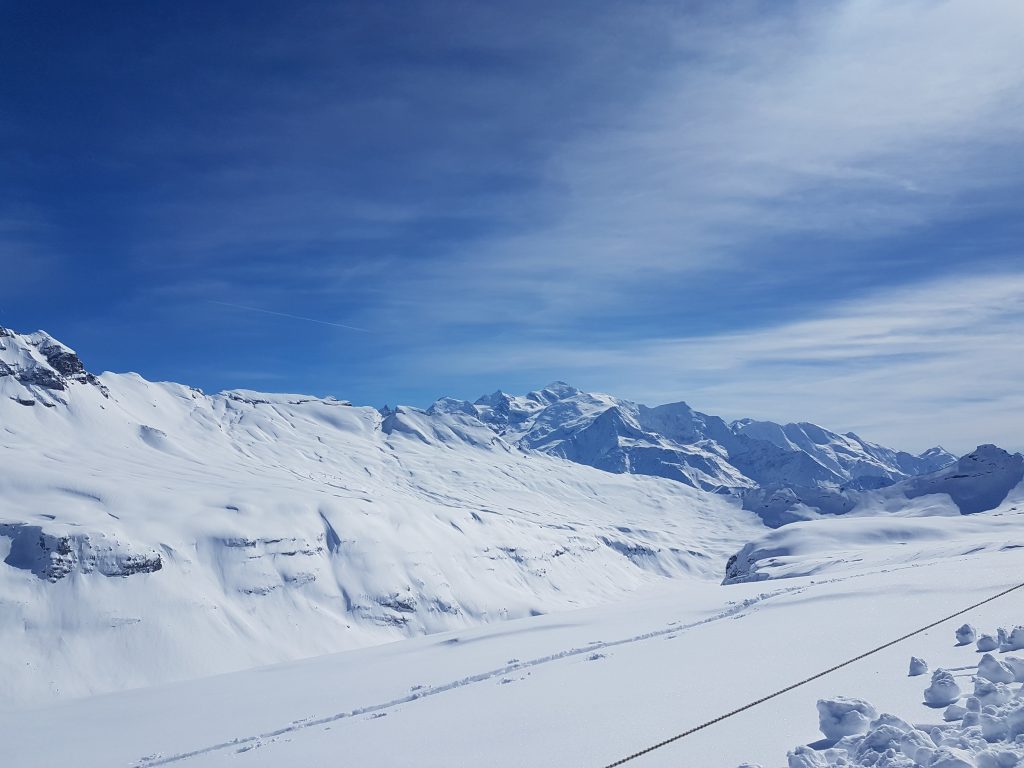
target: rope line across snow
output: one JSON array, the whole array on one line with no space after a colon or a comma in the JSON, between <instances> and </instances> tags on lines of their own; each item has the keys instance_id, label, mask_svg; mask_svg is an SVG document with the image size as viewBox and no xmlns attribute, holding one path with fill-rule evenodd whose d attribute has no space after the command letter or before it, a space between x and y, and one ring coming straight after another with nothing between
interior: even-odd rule
<instances>
[{"instance_id":1,"label":"rope line across snow","mask_svg":"<svg viewBox=\"0 0 1024 768\"><path fill-rule=\"evenodd\" d=\"M683 732L640 750L607 765L603 768L615 768L682 739L692 734L770 700L888 648L993 601L1024 587L1024 583L1020 583L967 607L849 659L788 686L691 728Z\"/></svg>"}]
</instances>

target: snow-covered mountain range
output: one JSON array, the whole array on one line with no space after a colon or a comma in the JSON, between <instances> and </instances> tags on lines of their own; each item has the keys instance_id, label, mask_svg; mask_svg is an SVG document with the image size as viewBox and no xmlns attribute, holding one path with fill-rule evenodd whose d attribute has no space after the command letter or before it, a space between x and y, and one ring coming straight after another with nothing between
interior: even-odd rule
<instances>
[{"instance_id":1,"label":"snow-covered mountain range","mask_svg":"<svg viewBox=\"0 0 1024 768\"><path fill-rule=\"evenodd\" d=\"M847 512L859 501L862 491L884 487L905 479L934 472L955 462L956 457L938 446L917 455L871 443L853 433L839 434L810 423L783 424L745 419L728 423L721 418L696 411L684 402L649 407L603 394L587 393L560 381L520 397L498 391L472 402L444 398L434 403L427 413L467 415L481 420L506 440L525 449L539 451L612 472L650 475L668 478L705 490L742 497L745 507L760 514L770 526L821 513Z\"/></svg>"},{"instance_id":2,"label":"snow-covered mountain range","mask_svg":"<svg viewBox=\"0 0 1024 768\"><path fill-rule=\"evenodd\" d=\"M605 602L643 585L683 577L717 581L728 556L764 526L727 496L714 496L669 479L611 474L512 446L475 418L400 407L385 413L331 399L235 391L209 395L181 384L149 382L134 374L88 374L75 352L45 334L0 334L0 631L5 699L16 702L90 693L218 672L394 640L403 637Z\"/></svg>"},{"instance_id":3,"label":"snow-covered mountain range","mask_svg":"<svg viewBox=\"0 0 1024 768\"><path fill-rule=\"evenodd\" d=\"M229 671L396 639L609 602L646 585L686 579L717 585L731 557L781 523L839 511L855 517L899 512L909 504L927 514L971 513L997 507L1021 481L1022 458L988 446L958 461L940 448L916 456L808 424L784 425L746 420L729 423L679 403L651 408L558 384L519 398L498 393L471 403L442 398L429 409L359 407L331 398L232 391L211 395L181 384L150 382L135 374L89 373L75 351L44 333L24 334L0 329L0 627L5 705L93 693ZM771 571L757 546L748 552L736 580Z\"/></svg>"}]
</instances>

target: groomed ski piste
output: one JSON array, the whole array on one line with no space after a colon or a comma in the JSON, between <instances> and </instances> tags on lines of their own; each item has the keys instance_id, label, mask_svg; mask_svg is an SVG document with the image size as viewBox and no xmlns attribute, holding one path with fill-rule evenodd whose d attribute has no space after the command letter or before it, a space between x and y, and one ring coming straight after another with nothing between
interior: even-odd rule
<instances>
[{"instance_id":1,"label":"groomed ski piste","mask_svg":"<svg viewBox=\"0 0 1024 768\"><path fill-rule=\"evenodd\" d=\"M471 413L356 407L330 399L236 391L213 395L128 374L88 374L72 351L44 334L7 335L0 344L0 666L0 765L18 768L200 766L605 766L730 712L739 712L628 762L628 766L1013 768L1022 762L1020 667L1024 588L990 599L1024 580L1024 457L984 445L954 463L849 495L854 507L838 517L806 507L807 491L781 500L801 520L774 529L737 494L707 491L667 477L614 473L511 444ZM816 428L833 450L863 447ZM549 408L600 401L576 392ZM611 444L637 447L633 436L600 432ZM852 659L856 660L790 691L785 688ZM918 630L979 602L964 615ZM801 466L817 459L792 449Z\"/></svg>"}]
</instances>

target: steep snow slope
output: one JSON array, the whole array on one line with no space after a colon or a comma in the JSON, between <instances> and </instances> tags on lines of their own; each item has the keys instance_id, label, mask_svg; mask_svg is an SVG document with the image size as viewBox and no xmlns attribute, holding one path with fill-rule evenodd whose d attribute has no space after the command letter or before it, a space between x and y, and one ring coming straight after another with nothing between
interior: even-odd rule
<instances>
[{"instance_id":1,"label":"steep snow slope","mask_svg":"<svg viewBox=\"0 0 1024 768\"><path fill-rule=\"evenodd\" d=\"M71 350L41 333L23 337L7 332L0 338L0 658L0 706L151 684L607 601L642 585L679 577L717 581L726 557L763 528L734 501L662 479L610 474L509 446L476 418L401 408L384 414L329 399L235 391L212 396L178 384L154 384L132 374L91 376Z\"/></svg>"},{"instance_id":2,"label":"steep snow slope","mask_svg":"<svg viewBox=\"0 0 1024 768\"><path fill-rule=\"evenodd\" d=\"M854 504L853 492L882 487L911 476L935 471L953 462L955 457L938 447L917 456L870 443L852 433L841 435L809 423L783 425L746 419L728 424L721 418L698 412L681 402L651 408L603 394L587 393L560 381L540 390L516 397L499 391L471 403L450 398L439 399L429 410L433 413L455 413L479 418L505 439L516 444L608 471L666 477L707 490L733 493L742 497L746 508L757 512L770 526L824 514L848 512Z\"/></svg>"},{"instance_id":3,"label":"steep snow slope","mask_svg":"<svg viewBox=\"0 0 1024 768\"><path fill-rule=\"evenodd\" d=\"M804 423L782 425L770 422L745 419L733 423L732 428L735 433L773 444L787 451L803 452L833 474L833 478L845 480L848 486L863 489L881 486L906 477L935 471L950 464L955 457L940 447L934 447L919 455L898 451L866 441L852 432L842 435L832 432L814 424Z\"/></svg>"},{"instance_id":4,"label":"steep snow slope","mask_svg":"<svg viewBox=\"0 0 1024 768\"><path fill-rule=\"evenodd\" d=\"M1024 479L1024 455L1010 453L991 444L981 446L946 469L899 483L877 494L865 498L858 510L871 511L880 504L905 507L908 501L925 497L946 494L962 514L970 514L992 509L1003 503Z\"/></svg>"}]
</instances>

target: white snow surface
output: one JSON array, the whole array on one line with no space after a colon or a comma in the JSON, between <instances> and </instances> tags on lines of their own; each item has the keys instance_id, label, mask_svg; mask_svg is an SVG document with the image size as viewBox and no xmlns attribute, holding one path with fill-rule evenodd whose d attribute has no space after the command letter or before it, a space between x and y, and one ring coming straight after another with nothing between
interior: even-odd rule
<instances>
[{"instance_id":1,"label":"white snow surface","mask_svg":"<svg viewBox=\"0 0 1024 768\"><path fill-rule=\"evenodd\" d=\"M614 604L460 630L220 676L11 711L0 717L0 737L12 766L279 766L302 765L447 766L602 765L779 689L1000 591L1024 570L1023 550L991 550L956 556L838 569L827 577L797 577L777 582L724 586L689 579L652 585ZM926 678L905 676L907 653L925 657L950 673L969 696L980 655L971 646L955 645L955 619L634 761L641 768L689 765L731 768L747 762L773 768L787 765L787 751L805 744L820 765L830 765L815 710L818 699L857 698L929 734L935 726L961 727L922 702ZM1024 598L1018 593L972 610L969 619L985 627L1011 624L1024 613Z\"/></svg>"},{"instance_id":2,"label":"white snow surface","mask_svg":"<svg viewBox=\"0 0 1024 768\"><path fill-rule=\"evenodd\" d=\"M90 694L234 670L452 629L606 602L644 585L674 579L719 580L726 557L764 527L734 499L705 493L666 479L617 475L511 447L476 419L401 408L387 415L330 399L236 391L211 396L179 384L149 382L134 374L63 377L38 350L40 345L74 353L44 336L0 336L8 374L0 382L0 706Z\"/></svg>"},{"instance_id":3,"label":"white snow surface","mask_svg":"<svg viewBox=\"0 0 1024 768\"><path fill-rule=\"evenodd\" d=\"M1016 470L1013 457L982 447L967 464L862 493L855 512L770 529L735 496L705 492L674 480L604 472L513 444L474 414L456 408L373 410L327 398L235 391L213 395L128 374L88 375L71 350L42 334L5 335L0 342L0 764L15 766L324 766L603 765L794 683L1008 588L1024 574L1024 485L1001 489ZM875 766L879 768L1011 768L1018 765L1022 661L1007 653L1024 639L1024 591L1018 590L631 762L633 766ZM961 691L953 706L925 706L929 678L908 676L907 657L923 658ZM962 501L998 497L994 508L963 516ZM988 635L996 642L987 659L972 642ZM853 718L837 702L864 701ZM823 742L816 707L831 737Z\"/></svg>"},{"instance_id":4,"label":"white snow surface","mask_svg":"<svg viewBox=\"0 0 1024 768\"><path fill-rule=\"evenodd\" d=\"M794 523L768 532L747 544L731 559L727 569L727 582L752 581L814 574L848 566L921 558L941 558L986 551L1003 551L1024 547L1024 527L1021 516L1024 511L1024 483L1019 483L1007 496L1003 503L987 512L962 517L950 496L936 495L917 499L900 512L885 508L861 508L860 513ZM993 635L991 647L982 647L983 631L978 637L978 649L992 651L1000 645Z\"/></svg>"}]
</instances>

